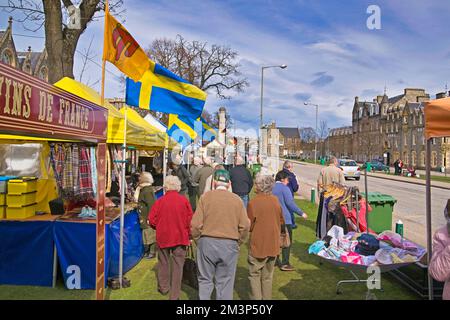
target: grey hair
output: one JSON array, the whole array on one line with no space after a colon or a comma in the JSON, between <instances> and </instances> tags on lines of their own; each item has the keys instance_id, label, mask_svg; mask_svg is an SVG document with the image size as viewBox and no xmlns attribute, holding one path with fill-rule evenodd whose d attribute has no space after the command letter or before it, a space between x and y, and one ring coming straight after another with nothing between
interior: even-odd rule
<instances>
[{"instance_id":1,"label":"grey hair","mask_svg":"<svg viewBox=\"0 0 450 320\"><path fill-rule=\"evenodd\" d=\"M152 174L149 172L145 172L145 171L141 173L139 177L139 183L146 183L153 184L154 182L154 180Z\"/></svg>"},{"instance_id":2,"label":"grey hair","mask_svg":"<svg viewBox=\"0 0 450 320\"><path fill-rule=\"evenodd\" d=\"M283 168L286 169L287 169L292 166L292 162L288 160L286 160L283 165Z\"/></svg>"},{"instance_id":3,"label":"grey hair","mask_svg":"<svg viewBox=\"0 0 450 320\"><path fill-rule=\"evenodd\" d=\"M275 181L273 177L269 175L258 174L256 177L255 181L255 185L257 190L257 192L268 194L270 194L272 191Z\"/></svg>"},{"instance_id":4,"label":"grey hair","mask_svg":"<svg viewBox=\"0 0 450 320\"><path fill-rule=\"evenodd\" d=\"M180 179L176 176L168 176L165 178L164 187L167 191L175 191L179 192L181 189L181 183Z\"/></svg>"}]
</instances>

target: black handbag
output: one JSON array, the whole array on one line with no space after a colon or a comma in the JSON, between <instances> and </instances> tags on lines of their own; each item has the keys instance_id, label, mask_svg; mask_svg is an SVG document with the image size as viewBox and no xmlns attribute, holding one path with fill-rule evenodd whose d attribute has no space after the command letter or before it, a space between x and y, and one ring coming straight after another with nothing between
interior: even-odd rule
<instances>
[{"instance_id":1,"label":"black handbag","mask_svg":"<svg viewBox=\"0 0 450 320\"><path fill-rule=\"evenodd\" d=\"M197 266L192 245L190 245L187 249L185 263L184 261L183 271L182 282L187 285L197 290L199 289L198 283Z\"/></svg>"}]
</instances>

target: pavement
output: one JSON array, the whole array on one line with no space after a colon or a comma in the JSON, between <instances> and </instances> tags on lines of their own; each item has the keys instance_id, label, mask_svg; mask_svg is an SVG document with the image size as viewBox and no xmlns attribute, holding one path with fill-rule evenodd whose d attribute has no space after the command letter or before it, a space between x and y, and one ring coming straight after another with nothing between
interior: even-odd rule
<instances>
[{"instance_id":1,"label":"pavement","mask_svg":"<svg viewBox=\"0 0 450 320\"><path fill-rule=\"evenodd\" d=\"M424 181L419 181L411 183L411 178L405 177L386 176L385 174L377 173L370 173L367 180L369 192L378 192L390 195L395 198L397 202L394 207L393 218L393 225L399 219L403 221L404 225L404 233L405 237L426 247L426 232L425 187ZM305 199L310 199L311 188L316 188L316 181L322 166L294 161L294 170L300 182L300 196ZM437 185L436 181L432 187L432 228L433 232L445 223L444 214L444 208L450 195L449 190L450 185L445 183ZM364 177L362 176L360 181L352 180L347 180L347 184L353 186L358 186L360 190L364 190Z\"/></svg>"}]
</instances>

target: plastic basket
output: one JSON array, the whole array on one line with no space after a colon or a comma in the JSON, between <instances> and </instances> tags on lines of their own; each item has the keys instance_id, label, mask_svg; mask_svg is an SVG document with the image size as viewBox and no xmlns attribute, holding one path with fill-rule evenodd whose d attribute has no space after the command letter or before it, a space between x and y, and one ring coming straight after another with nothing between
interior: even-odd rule
<instances>
[{"instance_id":1,"label":"plastic basket","mask_svg":"<svg viewBox=\"0 0 450 320\"><path fill-rule=\"evenodd\" d=\"M37 180L39 180L35 177L23 177L20 179L12 179L8 181L8 194L14 194L19 195L25 193L29 193L37 191Z\"/></svg>"},{"instance_id":2,"label":"plastic basket","mask_svg":"<svg viewBox=\"0 0 450 320\"><path fill-rule=\"evenodd\" d=\"M2 206L6 205L6 194L4 193L0 193L0 206Z\"/></svg>"},{"instance_id":3,"label":"plastic basket","mask_svg":"<svg viewBox=\"0 0 450 320\"><path fill-rule=\"evenodd\" d=\"M25 219L34 216L36 211L37 205L35 204L21 207L14 208L16 207L7 207L6 210L6 219L12 220L13 219Z\"/></svg>"},{"instance_id":4,"label":"plastic basket","mask_svg":"<svg viewBox=\"0 0 450 320\"><path fill-rule=\"evenodd\" d=\"M0 219L5 219L6 217L6 206L0 206Z\"/></svg>"},{"instance_id":5,"label":"plastic basket","mask_svg":"<svg viewBox=\"0 0 450 320\"><path fill-rule=\"evenodd\" d=\"M0 176L0 193L6 193L7 191L7 186L8 180L18 178L15 176Z\"/></svg>"},{"instance_id":6,"label":"plastic basket","mask_svg":"<svg viewBox=\"0 0 450 320\"><path fill-rule=\"evenodd\" d=\"M20 194L21 195L12 194L8 194L7 197L6 202L9 208L10 207L21 207L31 205L35 203L36 203L36 196L37 192L35 190L35 192Z\"/></svg>"}]
</instances>

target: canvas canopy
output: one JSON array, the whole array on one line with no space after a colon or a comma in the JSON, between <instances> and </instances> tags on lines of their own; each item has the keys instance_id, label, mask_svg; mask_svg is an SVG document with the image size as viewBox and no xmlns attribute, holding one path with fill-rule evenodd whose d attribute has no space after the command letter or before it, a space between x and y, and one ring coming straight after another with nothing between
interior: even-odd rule
<instances>
[{"instance_id":1,"label":"canvas canopy","mask_svg":"<svg viewBox=\"0 0 450 320\"><path fill-rule=\"evenodd\" d=\"M108 120L107 139L107 143L114 144L122 144L124 137L125 119L122 113L111 104L109 102L105 101L103 106L108 109ZM68 92L101 106L101 95L91 88L77 81L67 77L64 77L55 84L55 86ZM133 146L151 148L150 144L145 144L145 135L148 128L144 128L134 121L128 118L126 133L127 144Z\"/></svg>"}]
</instances>

